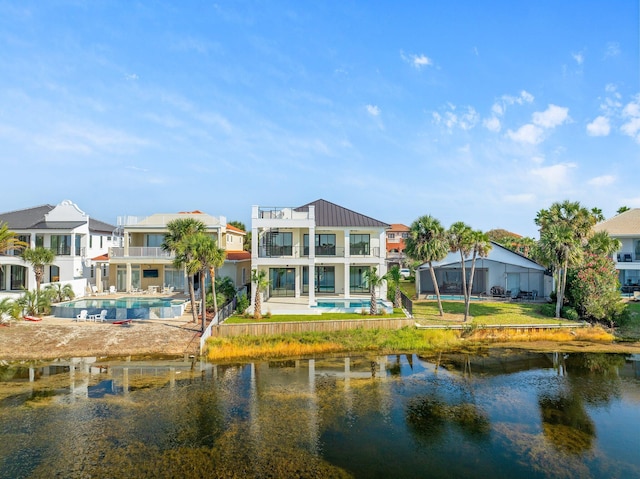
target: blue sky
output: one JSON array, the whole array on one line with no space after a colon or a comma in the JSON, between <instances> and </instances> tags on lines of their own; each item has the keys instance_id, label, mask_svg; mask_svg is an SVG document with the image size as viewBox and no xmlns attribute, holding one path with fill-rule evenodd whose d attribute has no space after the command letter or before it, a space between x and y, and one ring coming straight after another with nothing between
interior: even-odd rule
<instances>
[{"instance_id":1,"label":"blue sky","mask_svg":"<svg viewBox=\"0 0 640 479\"><path fill-rule=\"evenodd\" d=\"M389 2L219 1L8 1L0 1L0 156L3 167L1 212L71 199L92 217L115 224L117 216L200 210L250 224L251 206L296 206L322 198L386 222L408 224L425 213L439 218L445 226L461 220L478 229L502 228L537 238L534 221L537 211L565 198L601 209L608 218L621 206L640 207L640 17L638 0L594 1Z\"/></svg>"}]
</instances>

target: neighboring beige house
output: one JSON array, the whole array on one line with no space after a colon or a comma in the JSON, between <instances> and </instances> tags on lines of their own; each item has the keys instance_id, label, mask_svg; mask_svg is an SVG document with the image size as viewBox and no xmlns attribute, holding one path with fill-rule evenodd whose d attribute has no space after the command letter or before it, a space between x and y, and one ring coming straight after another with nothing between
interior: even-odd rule
<instances>
[{"instance_id":1,"label":"neighboring beige house","mask_svg":"<svg viewBox=\"0 0 640 479\"><path fill-rule=\"evenodd\" d=\"M299 207L266 207L252 206L252 269L264 270L270 283L264 299L275 298L300 298L306 306L315 306L318 297L346 299L369 296L369 288L363 273L375 266L379 275L386 274L386 232L388 224L321 199ZM379 291L379 298L386 298L386 282ZM252 308L255 298L252 294Z\"/></svg>"},{"instance_id":2,"label":"neighboring beige house","mask_svg":"<svg viewBox=\"0 0 640 479\"><path fill-rule=\"evenodd\" d=\"M43 205L0 214L0 222L5 224L32 248L39 246L51 249L55 254L54 263L45 267L42 287L55 282L71 285L76 296L83 296L95 282L97 277L105 277L108 273L107 267L100 268L91 258L106 253L109 247L116 246L120 244L113 225L93 219L70 200L65 200L57 205ZM22 260L20 251L11 251L5 255L0 255L0 297L18 297L25 288L31 290L36 288L35 275L31 266Z\"/></svg>"},{"instance_id":3,"label":"neighboring beige house","mask_svg":"<svg viewBox=\"0 0 640 479\"><path fill-rule=\"evenodd\" d=\"M622 244L620 251L613 255L613 259L616 264L616 268L619 273L619 280L623 288L623 292L629 293L635 290L640 290L640 208L635 208L626 211L598 224L594 228L595 231L607 231L611 237L619 239Z\"/></svg>"},{"instance_id":4,"label":"neighboring beige house","mask_svg":"<svg viewBox=\"0 0 640 479\"><path fill-rule=\"evenodd\" d=\"M117 291L134 292L138 290L159 291L170 288L176 291L185 291L188 286L185 270L174 268L173 262L175 256L171 253L163 250L161 246L168 231L167 224L175 219L192 218L200 221L206 225L207 231L217 242L219 246L227 251L227 259L222 267L216 270L216 277L230 276L238 289L249 281L250 253L242 251L245 232L227 224L225 216L215 217L198 211L169 214L154 214L148 217L141 218L130 216L118 218L118 224L123 236L123 247L110 248L108 258L93 258L98 262L107 260L111 271L108 285L99 284L99 288L115 287Z\"/></svg>"}]
</instances>

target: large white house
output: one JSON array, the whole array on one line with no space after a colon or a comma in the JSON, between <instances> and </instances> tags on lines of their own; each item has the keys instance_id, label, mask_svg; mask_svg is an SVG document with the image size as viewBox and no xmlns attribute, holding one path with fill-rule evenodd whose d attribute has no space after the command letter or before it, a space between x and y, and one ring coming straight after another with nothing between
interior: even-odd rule
<instances>
[{"instance_id":1,"label":"large white house","mask_svg":"<svg viewBox=\"0 0 640 479\"><path fill-rule=\"evenodd\" d=\"M640 290L640 208L635 208L626 211L598 224L594 228L595 231L606 231L612 238L616 238L620 240L622 244L621 249L613 257L617 269L619 274L619 280L622 286L624 292L629 292L636 290Z\"/></svg>"},{"instance_id":2,"label":"large white house","mask_svg":"<svg viewBox=\"0 0 640 479\"><path fill-rule=\"evenodd\" d=\"M321 199L298 207L268 207L252 206L252 269L265 271L270 284L264 298L303 298L307 306L315 306L318 296L344 299L369 296L369 287L365 279L365 272L374 267L379 275L386 274L386 232L388 224L327 201ZM379 291L379 297L386 298L386 283ZM252 295L252 307L256 296Z\"/></svg>"},{"instance_id":3,"label":"large white house","mask_svg":"<svg viewBox=\"0 0 640 479\"><path fill-rule=\"evenodd\" d=\"M30 248L40 246L51 249L55 254L54 262L45 268L43 284L58 282L65 284L71 284L77 297L86 294L88 286L95 284L96 275L108 276L108 270L96 271L97 266L90 258L106 253L109 247L119 245L120 239L114 234L115 226L91 218L71 201L65 200L56 206L44 205L0 214L0 223L6 223L9 229L18 235L19 239L29 244ZM36 286L35 275L31 266L22 259L19 251L11 251L4 255L0 255L0 296L18 297L24 289L33 290Z\"/></svg>"}]
</instances>

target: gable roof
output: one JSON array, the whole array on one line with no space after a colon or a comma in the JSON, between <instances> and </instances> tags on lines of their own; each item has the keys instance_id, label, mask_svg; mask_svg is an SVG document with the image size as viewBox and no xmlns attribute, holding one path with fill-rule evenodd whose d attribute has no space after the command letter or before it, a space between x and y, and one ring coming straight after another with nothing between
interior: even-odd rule
<instances>
[{"instance_id":1,"label":"gable roof","mask_svg":"<svg viewBox=\"0 0 640 479\"><path fill-rule=\"evenodd\" d=\"M0 222L7 223L10 230L49 229L73 229L83 224L83 222L73 221L46 221L46 215L56 207L52 205L41 205L35 207L18 210L0 214ZM112 234L116 227L104 222L89 218L89 231L96 233L101 233Z\"/></svg>"},{"instance_id":2,"label":"gable roof","mask_svg":"<svg viewBox=\"0 0 640 479\"><path fill-rule=\"evenodd\" d=\"M492 248L489 252L487 257L483 258L476 258L476 266L481 259L498 263L511 264L535 270L546 271L545 267L519 253L513 251L495 242L491 241ZM451 251L443 260L432 262L434 268L439 267L455 267L460 264L460 252L451 253ZM418 268L423 269L428 268L428 264L424 263ZM465 263L472 260L471 256L465 257Z\"/></svg>"},{"instance_id":3,"label":"gable roof","mask_svg":"<svg viewBox=\"0 0 640 479\"><path fill-rule=\"evenodd\" d=\"M243 230L232 225L227 223L226 228L228 230L244 234L246 234L247 233Z\"/></svg>"},{"instance_id":4,"label":"gable roof","mask_svg":"<svg viewBox=\"0 0 640 479\"><path fill-rule=\"evenodd\" d=\"M389 231L394 232L406 232L411 231L409 227L403 224L392 223L390 226Z\"/></svg>"},{"instance_id":5,"label":"gable roof","mask_svg":"<svg viewBox=\"0 0 640 479\"><path fill-rule=\"evenodd\" d=\"M391 225L353 211L325 200L320 199L294 209L297 211L307 211L312 204L315 208L315 218L316 226L325 227L364 227L387 228Z\"/></svg>"},{"instance_id":6,"label":"gable roof","mask_svg":"<svg viewBox=\"0 0 640 479\"><path fill-rule=\"evenodd\" d=\"M607 231L610 236L636 236L640 235L640 208L635 208L626 211L600 223L594 226L594 232Z\"/></svg>"}]
</instances>

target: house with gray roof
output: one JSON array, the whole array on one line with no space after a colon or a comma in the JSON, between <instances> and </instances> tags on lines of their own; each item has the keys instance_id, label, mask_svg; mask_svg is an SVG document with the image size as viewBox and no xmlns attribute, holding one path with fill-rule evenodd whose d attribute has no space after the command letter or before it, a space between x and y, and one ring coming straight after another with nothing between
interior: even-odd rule
<instances>
[{"instance_id":1,"label":"house with gray roof","mask_svg":"<svg viewBox=\"0 0 640 479\"><path fill-rule=\"evenodd\" d=\"M472 294L480 296L515 298L519 296L534 299L549 297L553 287L552 277L546 273L546 268L532 260L497 243L491 242L491 249L486 257L476 259L473 287ZM433 262L437 282L440 294L457 296L463 294L462 270L460 252L450 253L442 260ZM426 263L416 269L416 290L421 297L433 295L435 291L428 264ZM465 270L468 282L470 274L472 257L465 257Z\"/></svg>"},{"instance_id":2,"label":"house with gray roof","mask_svg":"<svg viewBox=\"0 0 640 479\"><path fill-rule=\"evenodd\" d=\"M276 303L295 302L306 307L316 306L319 297L339 299L368 298L370 294L368 285L365 279L365 272L375 267L379 275L386 274L386 231L391 225L325 200L321 199L298 207L252 207L252 270L265 270L269 282L268 291L264 292L266 302L262 312L287 313L279 308ZM379 294L380 298L386 298L386 284L382 285Z\"/></svg>"},{"instance_id":3,"label":"house with gray roof","mask_svg":"<svg viewBox=\"0 0 640 479\"><path fill-rule=\"evenodd\" d=\"M594 232L605 231L612 237L620 240L622 245L621 249L613 257L617 269L619 273L619 280L622 286L624 293L630 293L633 291L640 291L640 208L635 208L626 211L598 224L594 226Z\"/></svg>"},{"instance_id":4,"label":"house with gray roof","mask_svg":"<svg viewBox=\"0 0 640 479\"><path fill-rule=\"evenodd\" d=\"M32 248L40 246L53 250L55 254L54 262L45 268L43 284L58 282L65 284L71 284L77 296L85 295L89 287L95 284L96 276L108 277L108 269L105 265L103 270L97 271L98 265L91 259L107 253L109 247L120 245L120 238L114 234L115 226L91 218L75 204L67 199L56 205L43 205L4 213L0 213L0 223L6 223L9 229L15 233ZM0 298L4 296L15 297L20 295L24 289L32 290L36 288L35 275L30 265L21 258L21 251L10 251L4 255L0 255Z\"/></svg>"}]
</instances>

